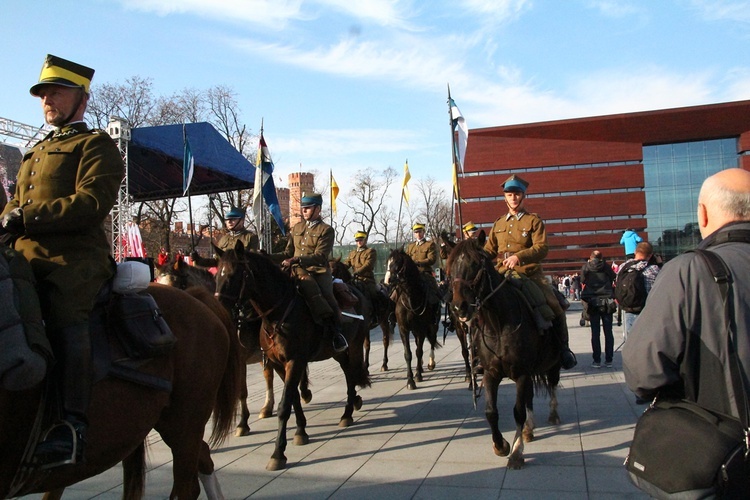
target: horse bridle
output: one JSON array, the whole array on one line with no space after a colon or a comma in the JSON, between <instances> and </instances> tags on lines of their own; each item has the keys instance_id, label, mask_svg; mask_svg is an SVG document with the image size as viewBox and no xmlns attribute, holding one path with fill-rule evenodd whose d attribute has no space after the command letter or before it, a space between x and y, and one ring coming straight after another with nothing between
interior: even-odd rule
<instances>
[{"instance_id":1,"label":"horse bridle","mask_svg":"<svg viewBox=\"0 0 750 500\"><path fill-rule=\"evenodd\" d=\"M396 277L397 282L392 284L399 298L403 295L406 295L407 300L403 301L404 307L411 313L420 316L427 310L428 302L427 296L430 290L425 290L424 293L423 305L419 308L414 308L411 303L411 298L407 295L399 291L401 287L401 283L406 281L399 277L401 273L405 270L405 266L402 264L396 271L396 273L391 273L391 275Z\"/></svg>"},{"instance_id":2,"label":"horse bridle","mask_svg":"<svg viewBox=\"0 0 750 500\"><path fill-rule=\"evenodd\" d=\"M486 271L487 262L483 260L482 265L477 273L471 281L461 278L453 278L451 283L453 294L455 294L457 286L463 285L467 287L475 290L475 300L473 305L475 312L479 312L484 306L509 280L503 279L498 285L491 289L489 293L485 297L480 300L486 282L492 287L491 276Z\"/></svg>"}]
</instances>

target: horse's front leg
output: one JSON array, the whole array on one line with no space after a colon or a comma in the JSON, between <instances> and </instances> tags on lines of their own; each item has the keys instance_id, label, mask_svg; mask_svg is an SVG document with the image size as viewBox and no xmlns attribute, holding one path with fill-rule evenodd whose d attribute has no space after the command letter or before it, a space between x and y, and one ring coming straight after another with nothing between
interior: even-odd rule
<instances>
[{"instance_id":1,"label":"horse's front leg","mask_svg":"<svg viewBox=\"0 0 750 500\"><path fill-rule=\"evenodd\" d=\"M297 422L299 428L301 414L302 414L298 389L300 378L304 368L299 367L305 363L300 363L293 360L278 368L278 375L284 379L284 387L278 409L278 428L275 448L270 460L266 466L266 470L273 471L282 469L286 467L287 459L284 453L287 445L287 439L286 434L288 421L291 415L292 408L295 403L299 406L299 411L297 415Z\"/></svg>"},{"instance_id":2,"label":"horse's front leg","mask_svg":"<svg viewBox=\"0 0 750 500\"><path fill-rule=\"evenodd\" d=\"M489 370L486 370L483 379L483 383L485 394L485 415L491 431L494 454L498 456L507 456L510 451L510 444L503 438L498 426L499 418L497 406L497 393L500 381L500 378L493 378Z\"/></svg>"},{"instance_id":3,"label":"horse's front leg","mask_svg":"<svg viewBox=\"0 0 750 500\"><path fill-rule=\"evenodd\" d=\"M381 372L385 372L389 370L388 363L388 351L392 332L388 318L383 319L380 324L383 335L383 361L381 367Z\"/></svg>"},{"instance_id":4,"label":"horse's front leg","mask_svg":"<svg viewBox=\"0 0 750 500\"><path fill-rule=\"evenodd\" d=\"M510 469L521 469L525 461L523 453L524 447L523 429L527 418L527 407L531 402L533 395L533 384L529 377L525 375L520 375L516 381L516 399L513 411L514 418L516 425L516 431L513 442L511 453L509 457L507 467Z\"/></svg>"},{"instance_id":5,"label":"horse's front leg","mask_svg":"<svg viewBox=\"0 0 750 500\"><path fill-rule=\"evenodd\" d=\"M406 365L407 375L407 389L412 390L416 389L416 385L414 380L414 376L411 365L412 359L412 354L410 346L409 335L409 331L399 325L399 332L402 340L404 352L404 357Z\"/></svg>"},{"instance_id":6,"label":"horse's front leg","mask_svg":"<svg viewBox=\"0 0 750 500\"><path fill-rule=\"evenodd\" d=\"M423 359L424 347L425 335L415 335L416 353L416 369L415 380L419 382L423 382Z\"/></svg>"},{"instance_id":7,"label":"horse's front leg","mask_svg":"<svg viewBox=\"0 0 750 500\"><path fill-rule=\"evenodd\" d=\"M240 370L241 374L241 386L239 400L240 398L240 417L235 432L235 437L246 436L250 434L250 429L248 421L250 416L247 404L248 393L247 382L247 366L243 363Z\"/></svg>"},{"instance_id":8,"label":"horse's front leg","mask_svg":"<svg viewBox=\"0 0 750 500\"><path fill-rule=\"evenodd\" d=\"M270 418L273 414L275 404L274 387L274 371L268 362L261 361L261 365L263 370L263 374L266 385L265 400L264 404L259 414L259 418Z\"/></svg>"},{"instance_id":9,"label":"horse's front leg","mask_svg":"<svg viewBox=\"0 0 750 500\"><path fill-rule=\"evenodd\" d=\"M561 422L558 411L558 401L557 396L556 387L552 387L549 392L550 392L550 397L549 408L550 410L548 418L548 423L555 425L559 425Z\"/></svg>"},{"instance_id":10,"label":"horse's front leg","mask_svg":"<svg viewBox=\"0 0 750 500\"><path fill-rule=\"evenodd\" d=\"M456 334L459 340L461 348L461 352L465 365L465 382L471 382L472 372L466 334L464 327L459 325L456 320ZM471 384L469 384L468 388L471 389Z\"/></svg>"}]
</instances>

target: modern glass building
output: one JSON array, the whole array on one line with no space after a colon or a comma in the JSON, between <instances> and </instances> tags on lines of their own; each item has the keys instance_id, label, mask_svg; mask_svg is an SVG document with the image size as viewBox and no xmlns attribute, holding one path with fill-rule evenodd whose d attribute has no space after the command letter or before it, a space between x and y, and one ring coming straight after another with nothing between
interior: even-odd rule
<instances>
[{"instance_id":1,"label":"modern glass building","mask_svg":"<svg viewBox=\"0 0 750 500\"><path fill-rule=\"evenodd\" d=\"M527 207L545 220L551 250L543 265L547 274L560 274L578 271L594 249L600 249L608 260L621 264L625 253L619 242L623 231L632 227L667 259L695 246L700 241L696 212L698 192L705 178L723 169L737 167L750 170L750 100L730 103L470 130L464 171L459 180L462 199L462 218L488 230L496 219L507 212L501 189L502 182L511 174L517 174L530 182Z\"/></svg>"}]
</instances>

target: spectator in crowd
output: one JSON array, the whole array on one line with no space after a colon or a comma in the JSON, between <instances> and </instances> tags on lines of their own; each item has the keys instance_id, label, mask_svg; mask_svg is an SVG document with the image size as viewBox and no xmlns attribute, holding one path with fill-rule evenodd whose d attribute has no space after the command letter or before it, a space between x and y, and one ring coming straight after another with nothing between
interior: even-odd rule
<instances>
[{"instance_id":1,"label":"spectator in crowd","mask_svg":"<svg viewBox=\"0 0 750 500\"><path fill-rule=\"evenodd\" d=\"M588 261L583 267L581 273L581 283L585 286L582 293L582 300L586 301L591 331L591 342L593 354L593 362L591 366L595 368L601 368L601 330L603 327L605 342L605 364L607 368L612 368L614 346L613 327L613 314L616 308L613 296L613 283L616 276L610 265L605 262L600 251L594 250Z\"/></svg>"},{"instance_id":2,"label":"spectator in crowd","mask_svg":"<svg viewBox=\"0 0 750 500\"><path fill-rule=\"evenodd\" d=\"M624 231L620 240L620 244L624 246L625 255L626 259L634 258L635 250L637 244L644 240L631 228L629 228Z\"/></svg>"}]
</instances>

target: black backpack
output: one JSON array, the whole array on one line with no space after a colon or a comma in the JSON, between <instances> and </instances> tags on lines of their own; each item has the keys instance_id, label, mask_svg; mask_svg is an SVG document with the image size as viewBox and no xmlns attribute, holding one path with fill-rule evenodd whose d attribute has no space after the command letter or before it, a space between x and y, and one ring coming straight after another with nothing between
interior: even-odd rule
<instances>
[{"instance_id":1,"label":"black backpack","mask_svg":"<svg viewBox=\"0 0 750 500\"><path fill-rule=\"evenodd\" d=\"M619 271L616 279L615 292L615 297L618 303L623 310L630 313L640 313L646 302L647 293L643 271L647 266L639 270L635 267L642 261L634 261L623 266Z\"/></svg>"}]
</instances>

